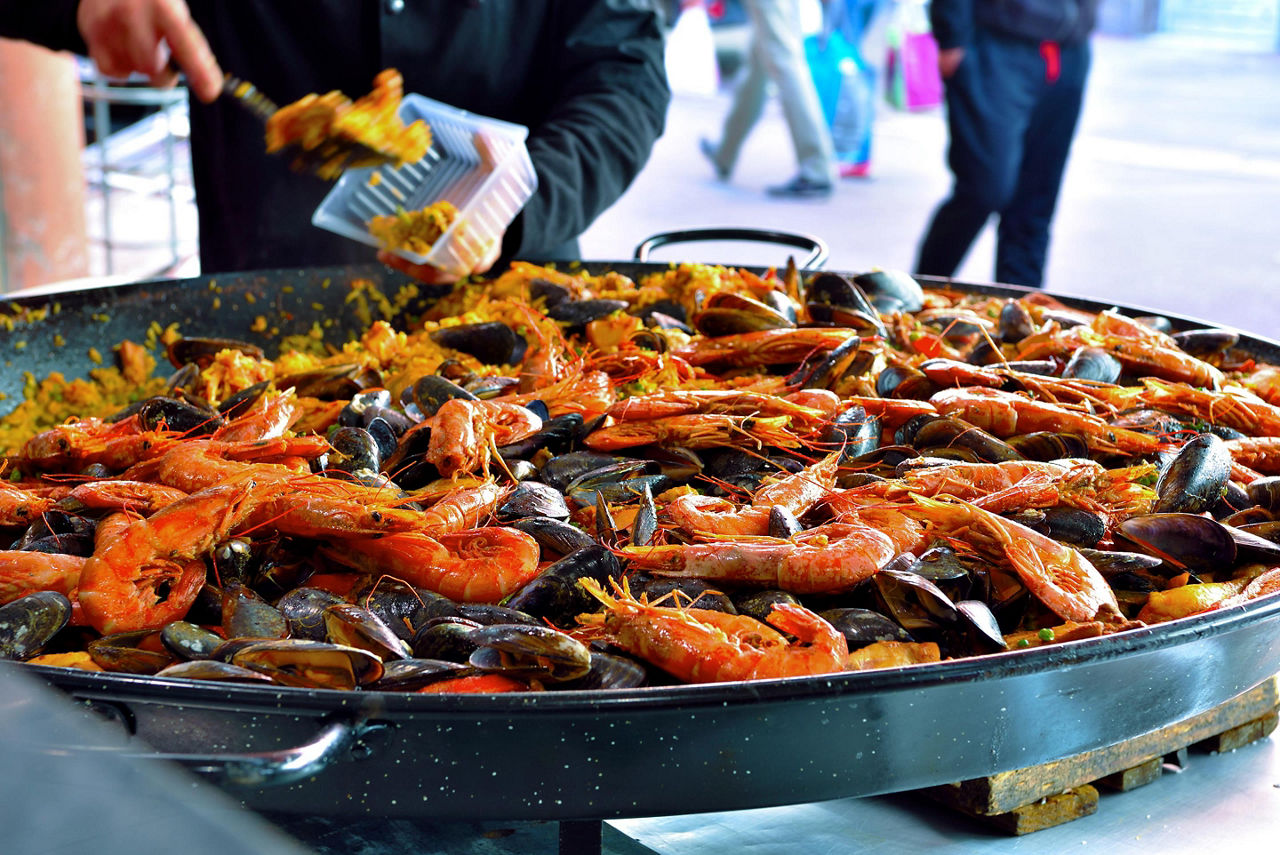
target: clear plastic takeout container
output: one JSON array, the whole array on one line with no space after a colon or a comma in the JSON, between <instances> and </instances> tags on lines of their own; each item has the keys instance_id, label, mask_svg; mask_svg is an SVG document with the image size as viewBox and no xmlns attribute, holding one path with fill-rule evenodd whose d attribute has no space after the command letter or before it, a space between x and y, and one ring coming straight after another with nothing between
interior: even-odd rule
<instances>
[{"instance_id":1,"label":"clear plastic takeout container","mask_svg":"<svg viewBox=\"0 0 1280 855\"><path fill-rule=\"evenodd\" d=\"M537 187L537 179L525 144L527 127L473 114L415 93L404 96L398 115L407 124L422 118L430 127L433 143L421 161L397 167L366 167L346 171L312 215L313 225L378 248L380 244L366 226L373 216L420 210L440 200L451 202L459 213L425 256L403 249L391 250L405 259L460 275L470 273L502 235Z\"/></svg>"}]
</instances>

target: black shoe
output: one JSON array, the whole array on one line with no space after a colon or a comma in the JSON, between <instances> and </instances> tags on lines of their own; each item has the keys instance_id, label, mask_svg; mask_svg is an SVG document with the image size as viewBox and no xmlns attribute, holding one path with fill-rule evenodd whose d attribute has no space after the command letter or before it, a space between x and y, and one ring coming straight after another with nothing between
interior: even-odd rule
<instances>
[{"instance_id":1,"label":"black shoe","mask_svg":"<svg viewBox=\"0 0 1280 855\"><path fill-rule=\"evenodd\" d=\"M797 176L785 184L768 187L765 191L771 196L785 198L818 198L830 196L834 190L831 182L815 182L803 176Z\"/></svg>"},{"instance_id":2,"label":"black shoe","mask_svg":"<svg viewBox=\"0 0 1280 855\"><path fill-rule=\"evenodd\" d=\"M729 170L721 165L718 159L718 147L709 140L705 138L701 138L699 142L699 148L703 155L709 160L713 167L717 178L722 181L726 180L729 176Z\"/></svg>"}]
</instances>

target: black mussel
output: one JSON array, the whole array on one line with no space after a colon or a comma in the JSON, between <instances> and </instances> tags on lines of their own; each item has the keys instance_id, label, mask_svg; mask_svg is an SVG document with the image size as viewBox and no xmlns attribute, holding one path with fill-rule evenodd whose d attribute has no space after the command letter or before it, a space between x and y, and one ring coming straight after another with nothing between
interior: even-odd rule
<instances>
[{"instance_id":1,"label":"black mussel","mask_svg":"<svg viewBox=\"0 0 1280 855\"><path fill-rule=\"evenodd\" d=\"M1030 313L1020 301L1011 299L1004 302L999 313L997 321L996 336L1000 342L1014 343L1020 342L1035 331L1035 323Z\"/></svg>"},{"instance_id":2,"label":"black mussel","mask_svg":"<svg viewBox=\"0 0 1280 855\"><path fill-rule=\"evenodd\" d=\"M1006 364L1003 353L999 345L993 341L984 338L971 347L965 356L965 360L968 364L981 366Z\"/></svg>"},{"instance_id":3,"label":"black mussel","mask_svg":"<svg viewBox=\"0 0 1280 855\"><path fill-rule=\"evenodd\" d=\"M373 421L384 421L393 432L397 440L418 423L400 410L390 407L369 407L364 413L360 424L370 430Z\"/></svg>"},{"instance_id":4,"label":"black mussel","mask_svg":"<svg viewBox=\"0 0 1280 855\"><path fill-rule=\"evenodd\" d=\"M655 545L658 534L658 514L649 485L646 484L643 489L638 508L632 524L629 542L631 546L641 547Z\"/></svg>"},{"instance_id":5,"label":"black mussel","mask_svg":"<svg viewBox=\"0 0 1280 855\"><path fill-rule=\"evenodd\" d=\"M814 303L806 305L806 311L812 324L847 328L857 331L860 335L885 337L887 331L878 315L857 309Z\"/></svg>"},{"instance_id":6,"label":"black mussel","mask_svg":"<svg viewBox=\"0 0 1280 855\"><path fill-rule=\"evenodd\" d=\"M1225 425L1209 425L1207 431L1222 439L1229 440L1243 439L1248 435L1232 427Z\"/></svg>"},{"instance_id":7,"label":"black mussel","mask_svg":"<svg viewBox=\"0 0 1280 855\"><path fill-rule=\"evenodd\" d=\"M1027 360L1015 360L1002 363L1003 367L1021 373L1042 376L1057 376L1060 372L1062 365L1060 361L1050 358L1049 359Z\"/></svg>"},{"instance_id":8,"label":"black mussel","mask_svg":"<svg viewBox=\"0 0 1280 855\"><path fill-rule=\"evenodd\" d=\"M888 339L888 333L880 318L880 312L857 282L833 272L819 272L810 279L805 290L806 309L811 319L818 323L832 323L857 329L863 329Z\"/></svg>"},{"instance_id":9,"label":"black mussel","mask_svg":"<svg viewBox=\"0 0 1280 855\"><path fill-rule=\"evenodd\" d=\"M379 416L370 419L365 423L364 428L373 440L373 447L377 452L379 463L393 455L398 447L398 437L403 431L398 431L384 418Z\"/></svg>"},{"instance_id":10,"label":"black mussel","mask_svg":"<svg viewBox=\"0 0 1280 855\"><path fill-rule=\"evenodd\" d=\"M1264 563L1271 567L1280 564L1280 545L1256 532L1227 524L1226 528L1236 546L1238 559L1242 562L1253 562Z\"/></svg>"},{"instance_id":11,"label":"black mussel","mask_svg":"<svg viewBox=\"0 0 1280 855\"><path fill-rule=\"evenodd\" d=\"M324 610L332 605L347 602L331 591L327 591L320 587L297 587L274 602L275 606L288 622L290 635L299 639L310 639L314 641L325 641Z\"/></svg>"},{"instance_id":12,"label":"black mussel","mask_svg":"<svg viewBox=\"0 0 1280 855\"><path fill-rule=\"evenodd\" d=\"M485 322L438 328L428 334L431 340L440 345L471 355L484 364L497 366L518 364L523 359L527 346L527 340L502 322Z\"/></svg>"},{"instance_id":13,"label":"black mussel","mask_svg":"<svg viewBox=\"0 0 1280 855\"><path fill-rule=\"evenodd\" d=\"M708 337L717 337L777 329L791 328L795 326L794 321L771 307L747 296L733 292L719 292L707 301L703 308L692 315L691 324L696 332Z\"/></svg>"},{"instance_id":14,"label":"black mussel","mask_svg":"<svg viewBox=\"0 0 1280 855\"><path fill-rule=\"evenodd\" d=\"M776 605L782 603L793 605L801 605L796 597L789 592L777 589L743 591L733 594L730 598L737 612L763 622L767 621L768 616L773 612Z\"/></svg>"},{"instance_id":15,"label":"black mussel","mask_svg":"<svg viewBox=\"0 0 1280 855\"><path fill-rule=\"evenodd\" d=\"M477 399L488 400L517 392L520 382L519 378L505 375L480 375L473 378L464 384L464 389L475 395Z\"/></svg>"},{"instance_id":16,"label":"black mussel","mask_svg":"<svg viewBox=\"0 0 1280 855\"><path fill-rule=\"evenodd\" d=\"M1007 649L1001 627L995 615L985 602L978 600L963 600L955 603L959 618L955 627L945 635L945 645L950 655L981 654L999 652Z\"/></svg>"},{"instance_id":17,"label":"black mussel","mask_svg":"<svg viewBox=\"0 0 1280 855\"><path fill-rule=\"evenodd\" d=\"M481 627L479 623L459 617L438 617L425 622L416 630L411 643L413 654L416 658L441 660L465 664L477 645L471 640L472 634Z\"/></svg>"},{"instance_id":18,"label":"black mussel","mask_svg":"<svg viewBox=\"0 0 1280 855\"><path fill-rule=\"evenodd\" d=\"M596 540L600 543L607 546L616 546L621 544L622 540L619 529L608 502L604 493L597 490L595 494L595 510L594 519Z\"/></svg>"},{"instance_id":19,"label":"black mussel","mask_svg":"<svg viewBox=\"0 0 1280 855\"><path fill-rule=\"evenodd\" d=\"M591 666L591 651L586 645L565 633L547 626L502 624L479 628L470 637L478 644L467 663L480 670L550 682L572 680L585 676Z\"/></svg>"},{"instance_id":20,"label":"black mussel","mask_svg":"<svg viewBox=\"0 0 1280 855\"><path fill-rule=\"evenodd\" d=\"M934 329L947 341L958 344L968 344L984 340L993 333L995 325L987 318L967 309L940 308L923 310L915 316L918 321Z\"/></svg>"},{"instance_id":21,"label":"black mussel","mask_svg":"<svg viewBox=\"0 0 1280 855\"><path fill-rule=\"evenodd\" d=\"M389 390L381 388L363 390L352 395L349 401L339 413L337 421L340 426L366 426L366 415L371 411L381 411L393 406L393 398Z\"/></svg>"},{"instance_id":22,"label":"black mussel","mask_svg":"<svg viewBox=\"0 0 1280 855\"><path fill-rule=\"evenodd\" d=\"M553 454L563 454L575 446L586 434L584 417L577 413L569 413L550 418L543 418L543 426L538 432L522 441L504 447L499 450L504 456L529 457L538 451L544 449ZM527 406L542 418L544 413L538 411L538 406L545 412L545 404L535 400Z\"/></svg>"},{"instance_id":23,"label":"black mussel","mask_svg":"<svg viewBox=\"0 0 1280 855\"><path fill-rule=\"evenodd\" d=\"M1089 457L1089 447L1085 438L1076 434L1068 434L1043 431L1038 431L1008 438L1006 442L1020 454L1029 460L1048 462L1063 459Z\"/></svg>"},{"instance_id":24,"label":"black mussel","mask_svg":"<svg viewBox=\"0 0 1280 855\"><path fill-rule=\"evenodd\" d=\"M540 546L544 559L549 552L558 557L562 557L578 550L595 544L594 539L584 531L563 520L544 517L527 517L512 522L508 525L533 536Z\"/></svg>"},{"instance_id":25,"label":"black mussel","mask_svg":"<svg viewBox=\"0 0 1280 855\"><path fill-rule=\"evenodd\" d=\"M803 527L794 513L784 506L780 505L775 505L770 508L767 532L769 536L782 539L789 539L802 531Z\"/></svg>"},{"instance_id":26,"label":"black mussel","mask_svg":"<svg viewBox=\"0 0 1280 855\"><path fill-rule=\"evenodd\" d=\"M644 685L648 682L648 672L644 665L629 657L592 650L590 658L590 665L587 673L578 678L558 683L555 688L565 690L603 690L635 688Z\"/></svg>"},{"instance_id":27,"label":"black mussel","mask_svg":"<svg viewBox=\"0 0 1280 855\"><path fill-rule=\"evenodd\" d=\"M1267 476L1253 481L1245 487L1246 494L1252 503L1269 511L1280 510L1280 476Z\"/></svg>"},{"instance_id":28,"label":"black mussel","mask_svg":"<svg viewBox=\"0 0 1280 855\"><path fill-rule=\"evenodd\" d=\"M1259 524L1274 520L1277 514L1255 505L1221 516L1214 514L1214 518L1225 524L1238 527Z\"/></svg>"},{"instance_id":29,"label":"black mussel","mask_svg":"<svg viewBox=\"0 0 1280 855\"><path fill-rule=\"evenodd\" d=\"M1237 555L1236 545L1228 529L1220 523L1208 517L1183 513L1162 513L1135 516L1122 521L1116 528L1116 535L1146 551L1165 560L1161 568L1171 576L1184 571L1205 572L1228 569L1234 565Z\"/></svg>"},{"instance_id":30,"label":"black mussel","mask_svg":"<svg viewBox=\"0 0 1280 855\"><path fill-rule=\"evenodd\" d=\"M68 598L60 593L49 591L40 591L23 596L0 607L0 659L23 661L37 655L49 641L68 624L72 613L72 606Z\"/></svg>"},{"instance_id":31,"label":"black mussel","mask_svg":"<svg viewBox=\"0 0 1280 855\"><path fill-rule=\"evenodd\" d=\"M646 305L638 311L638 315L646 324L662 326L653 316L658 315L671 319L682 325L687 323L688 319L687 311L681 303L668 299L660 299ZM685 332L693 332L686 328Z\"/></svg>"},{"instance_id":32,"label":"black mussel","mask_svg":"<svg viewBox=\"0 0 1280 855\"><path fill-rule=\"evenodd\" d=\"M1192 356L1203 359L1222 354L1239 342L1239 334L1235 331L1219 328L1200 328L1173 333L1172 337L1175 343L1185 352Z\"/></svg>"},{"instance_id":33,"label":"black mussel","mask_svg":"<svg viewBox=\"0 0 1280 855\"><path fill-rule=\"evenodd\" d=\"M564 495L581 508L596 505L601 498L610 505L634 503L639 500L646 486L655 494L662 492L670 486L671 480L664 474L645 471L656 467L651 462L642 460L631 460L594 470L575 479L564 489Z\"/></svg>"},{"instance_id":34,"label":"black mussel","mask_svg":"<svg viewBox=\"0 0 1280 855\"><path fill-rule=\"evenodd\" d=\"M92 534L71 533L73 534L53 534L30 540L23 539L22 545L14 544L15 551L39 552L49 554L58 554L88 557L93 554L95 547L94 538Z\"/></svg>"},{"instance_id":35,"label":"black mussel","mask_svg":"<svg viewBox=\"0 0 1280 855\"><path fill-rule=\"evenodd\" d=\"M188 621L179 620L169 622L160 630L160 639L165 648L180 660L209 660L224 640L220 635Z\"/></svg>"},{"instance_id":36,"label":"black mussel","mask_svg":"<svg viewBox=\"0 0 1280 855\"><path fill-rule=\"evenodd\" d=\"M1084 509L1068 506L1053 506L1043 510L1043 521L1048 535L1054 539L1075 547L1096 547L1107 533L1107 521L1101 514Z\"/></svg>"},{"instance_id":37,"label":"black mussel","mask_svg":"<svg viewBox=\"0 0 1280 855\"><path fill-rule=\"evenodd\" d=\"M383 379L380 373L370 367L357 364L345 364L322 367L276 378L275 385L282 389L293 388L298 396L331 401L349 400L364 390L382 386Z\"/></svg>"},{"instance_id":38,"label":"black mussel","mask_svg":"<svg viewBox=\"0 0 1280 855\"><path fill-rule=\"evenodd\" d=\"M252 637L257 638L283 638L289 635L288 621L280 611L266 602L252 589L239 582L232 582L224 586L221 625L226 638Z\"/></svg>"},{"instance_id":39,"label":"black mussel","mask_svg":"<svg viewBox=\"0 0 1280 855\"><path fill-rule=\"evenodd\" d=\"M246 637L226 640L212 651L210 659L230 663L236 654L247 647L264 641L264 639Z\"/></svg>"},{"instance_id":40,"label":"black mussel","mask_svg":"<svg viewBox=\"0 0 1280 855\"><path fill-rule=\"evenodd\" d=\"M1132 319L1158 332L1173 335L1173 325L1169 318L1157 315L1140 315Z\"/></svg>"},{"instance_id":41,"label":"black mussel","mask_svg":"<svg viewBox=\"0 0 1280 855\"><path fill-rule=\"evenodd\" d=\"M1232 458L1228 447L1223 440L1210 433L1202 433L1185 442L1174 457L1161 471L1156 486L1157 498L1153 512L1177 512L1197 514L1212 508L1224 494L1232 473Z\"/></svg>"},{"instance_id":42,"label":"black mussel","mask_svg":"<svg viewBox=\"0 0 1280 855\"><path fill-rule=\"evenodd\" d=\"M844 408L825 428L821 437L822 448L838 449L842 451L841 460L850 460L873 451L879 447L883 430L880 417L869 415L861 405Z\"/></svg>"},{"instance_id":43,"label":"black mussel","mask_svg":"<svg viewBox=\"0 0 1280 855\"><path fill-rule=\"evenodd\" d=\"M924 306L924 294L919 282L906 272L894 269L881 269L860 274L854 277L853 281L878 311L886 313L896 311L917 312Z\"/></svg>"},{"instance_id":44,"label":"black mussel","mask_svg":"<svg viewBox=\"0 0 1280 855\"><path fill-rule=\"evenodd\" d=\"M170 343L166 349L166 354L173 367L179 368L188 363L194 363L202 370L208 367L219 353L225 350L236 351L255 360L261 360L265 354L261 348L247 342L232 339L185 337Z\"/></svg>"},{"instance_id":45,"label":"black mussel","mask_svg":"<svg viewBox=\"0 0 1280 855\"><path fill-rule=\"evenodd\" d=\"M1103 576L1108 578L1125 573L1154 570L1164 562L1162 558L1145 553L1116 550L1101 550L1090 547L1081 547L1077 549Z\"/></svg>"},{"instance_id":46,"label":"black mussel","mask_svg":"<svg viewBox=\"0 0 1280 855\"><path fill-rule=\"evenodd\" d=\"M252 545L248 540L241 538L234 538L221 544L214 550L213 557L214 565L218 578L226 583L245 580L253 573L255 560Z\"/></svg>"},{"instance_id":47,"label":"black mussel","mask_svg":"<svg viewBox=\"0 0 1280 855\"><path fill-rule=\"evenodd\" d=\"M25 550L28 545L38 540L55 535L84 535L93 537L96 526L95 521L71 510L55 507L31 519L31 523L13 547L17 550Z\"/></svg>"},{"instance_id":48,"label":"black mussel","mask_svg":"<svg viewBox=\"0 0 1280 855\"><path fill-rule=\"evenodd\" d=\"M930 465L942 465L946 463L980 463L987 462L978 452L967 448L951 446L918 447L921 457L918 463Z\"/></svg>"},{"instance_id":49,"label":"black mussel","mask_svg":"<svg viewBox=\"0 0 1280 855\"><path fill-rule=\"evenodd\" d=\"M1025 459L1024 455L1008 443L964 420L954 416L935 416L918 420L914 417L895 433L895 441L901 444L913 445L919 448L936 448L943 447L967 449L974 452L981 461L994 463ZM910 435L900 433L909 425L914 425Z\"/></svg>"},{"instance_id":50,"label":"black mussel","mask_svg":"<svg viewBox=\"0 0 1280 855\"><path fill-rule=\"evenodd\" d=\"M630 344L638 349L652 351L659 353L667 353L671 348L671 342L668 337L658 330L645 327L635 331L628 336L627 340Z\"/></svg>"},{"instance_id":51,"label":"black mussel","mask_svg":"<svg viewBox=\"0 0 1280 855\"><path fill-rule=\"evenodd\" d=\"M906 461L912 460L920 457L920 452L911 446L895 444L893 445L881 446L874 450L858 456L842 463L847 463L856 470L860 468L873 467L893 473ZM877 474L873 472L864 474Z\"/></svg>"},{"instance_id":52,"label":"black mussel","mask_svg":"<svg viewBox=\"0 0 1280 855\"><path fill-rule=\"evenodd\" d=\"M654 577L646 578L638 576L632 579L631 588L636 596L644 595L650 603L674 606L696 608L735 614L737 610L731 598L718 588L701 579L687 578L670 578Z\"/></svg>"},{"instance_id":53,"label":"black mussel","mask_svg":"<svg viewBox=\"0 0 1280 855\"><path fill-rule=\"evenodd\" d=\"M530 517L547 517L565 520L570 516L570 510L562 494L555 487L536 481L526 480L519 483L496 510L496 518L504 524L519 519Z\"/></svg>"},{"instance_id":54,"label":"black mussel","mask_svg":"<svg viewBox=\"0 0 1280 855\"><path fill-rule=\"evenodd\" d=\"M485 626L497 624L517 624L540 625L544 622L526 611L510 605L499 605L484 603L461 603L456 605L459 616Z\"/></svg>"},{"instance_id":55,"label":"black mussel","mask_svg":"<svg viewBox=\"0 0 1280 855\"><path fill-rule=\"evenodd\" d=\"M1123 366L1111 353L1099 347L1086 346L1075 349L1063 369L1062 376L1069 379L1078 379L1109 383L1116 383L1122 372Z\"/></svg>"},{"instance_id":56,"label":"black mussel","mask_svg":"<svg viewBox=\"0 0 1280 855\"><path fill-rule=\"evenodd\" d=\"M841 607L822 610L818 614L844 635L851 652L873 643L884 641L913 642L914 638L911 634L888 617L870 609L847 607Z\"/></svg>"},{"instance_id":57,"label":"black mussel","mask_svg":"<svg viewBox=\"0 0 1280 855\"><path fill-rule=\"evenodd\" d=\"M410 387L411 399L423 417L433 416L442 404L451 399L458 398L466 400L477 400L475 395L456 383L438 374L429 374L420 378Z\"/></svg>"},{"instance_id":58,"label":"black mussel","mask_svg":"<svg viewBox=\"0 0 1280 855\"><path fill-rule=\"evenodd\" d=\"M477 672L469 666L461 663L442 660L414 658L392 660L385 663L382 677L366 687L372 691L412 692L441 681L471 675Z\"/></svg>"},{"instance_id":59,"label":"black mussel","mask_svg":"<svg viewBox=\"0 0 1280 855\"><path fill-rule=\"evenodd\" d=\"M249 411L253 406L272 386L271 381L263 381L240 390L226 397L217 407L219 414L228 419L232 419L242 415Z\"/></svg>"},{"instance_id":60,"label":"black mussel","mask_svg":"<svg viewBox=\"0 0 1280 855\"><path fill-rule=\"evenodd\" d=\"M595 610L599 603L578 584L580 579L589 578L603 585L608 585L610 580L621 577L622 569L617 557L608 549L598 544L593 544L573 552L552 564L508 598L507 604L511 607L559 625L570 626L578 614Z\"/></svg>"},{"instance_id":61,"label":"black mussel","mask_svg":"<svg viewBox=\"0 0 1280 855\"><path fill-rule=\"evenodd\" d=\"M185 397L195 394L200 385L201 369L193 363L186 363L174 371L166 380L166 387L170 396L175 397Z\"/></svg>"},{"instance_id":62,"label":"black mussel","mask_svg":"<svg viewBox=\"0 0 1280 855\"><path fill-rule=\"evenodd\" d=\"M799 321L800 307L798 303L782 291L774 289L767 292L758 299L766 305L786 318L794 324Z\"/></svg>"},{"instance_id":63,"label":"black mussel","mask_svg":"<svg viewBox=\"0 0 1280 855\"><path fill-rule=\"evenodd\" d=\"M1254 536L1263 538L1274 543L1280 544L1280 521L1270 519L1243 523L1235 527Z\"/></svg>"},{"instance_id":64,"label":"black mussel","mask_svg":"<svg viewBox=\"0 0 1280 855\"><path fill-rule=\"evenodd\" d=\"M137 630L106 635L87 644L87 651L93 662L108 671L137 674L151 675L173 663L176 659L164 646L160 639L160 632L156 630Z\"/></svg>"},{"instance_id":65,"label":"black mussel","mask_svg":"<svg viewBox=\"0 0 1280 855\"><path fill-rule=\"evenodd\" d=\"M369 651L383 661L408 658L413 654L409 645L400 637L374 612L361 606L349 603L341 603L328 606L323 613L328 641Z\"/></svg>"},{"instance_id":66,"label":"black mussel","mask_svg":"<svg viewBox=\"0 0 1280 855\"><path fill-rule=\"evenodd\" d=\"M429 598L440 597L452 606L452 602L433 592L417 589L402 580L380 577L372 584L352 593L351 600L366 608L379 618L396 636L408 642L412 637L416 619L423 620L428 618L422 611ZM450 609L444 613L455 613L457 609Z\"/></svg>"},{"instance_id":67,"label":"black mussel","mask_svg":"<svg viewBox=\"0 0 1280 855\"><path fill-rule=\"evenodd\" d=\"M975 582L969 563L952 548L948 546L936 546L926 550L914 561L900 568L905 572L913 573L931 582L953 602L973 597L975 593Z\"/></svg>"},{"instance_id":68,"label":"black mussel","mask_svg":"<svg viewBox=\"0 0 1280 855\"><path fill-rule=\"evenodd\" d=\"M275 682L296 687L350 690L376 682L383 674L383 665L376 655L361 649L342 645L298 639L279 639L267 641L257 641L241 648L231 658L231 663L270 676Z\"/></svg>"},{"instance_id":69,"label":"black mussel","mask_svg":"<svg viewBox=\"0 0 1280 855\"><path fill-rule=\"evenodd\" d=\"M567 286L539 277L531 279L528 285L530 300L542 300L544 308L551 308L560 303L573 298L573 293Z\"/></svg>"},{"instance_id":70,"label":"black mussel","mask_svg":"<svg viewBox=\"0 0 1280 855\"><path fill-rule=\"evenodd\" d=\"M591 451L576 451L554 457L543 465L540 475L540 480L558 489L563 491L574 481L587 473L612 464L623 462L623 459L607 454Z\"/></svg>"},{"instance_id":71,"label":"black mussel","mask_svg":"<svg viewBox=\"0 0 1280 855\"><path fill-rule=\"evenodd\" d=\"M876 573L871 579L874 596L879 610L893 618L896 622L918 639L923 632L926 636L956 623L957 615L955 605L937 585L917 573L899 571L885 568Z\"/></svg>"},{"instance_id":72,"label":"black mussel","mask_svg":"<svg viewBox=\"0 0 1280 855\"><path fill-rule=\"evenodd\" d=\"M215 410L172 397L156 396L140 402L137 412L140 425L144 430L156 430L165 429L191 436L200 436L212 433L224 424L224 420Z\"/></svg>"},{"instance_id":73,"label":"black mussel","mask_svg":"<svg viewBox=\"0 0 1280 855\"><path fill-rule=\"evenodd\" d=\"M1232 480L1228 480L1222 495L1216 503L1209 509L1212 516L1220 521L1225 521L1234 514L1252 508L1257 508L1244 486Z\"/></svg>"},{"instance_id":74,"label":"black mussel","mask_svg":"<svg viewBox=\"0 0 1280 855\"><path fill-rule=\"evenodd\" d=\"M880 397L926 400L940 389L918 369L908 366L891 364L880 371L876 378L875 387L876 394Z\"/></svg>"},{"instance_id":75,"label":"black mussel","mask_svg":"<svg viewBox=\"0 0 1280 855\"><path fill-rule=\"evenodd\" d=\"M570 328L582 326L590 322L604 318L616 312L628 310L630 304L623 300L595 298L594 299L563 301L553 307L549 307L546 315L556 321L565 324Z\"/></svg>"},{"instance_id":76,"label":"black mussel","mask_svg":"<svg viewBox=\"0 0 1280 855\"><path fill-rule=\"evenodd\" d=\"M361 471L376 473L380 470L382 462L381 453L376 441L369 431L361 427L340 427L330 435L330 443L335 451L329 457L327 473L344 473L349 476Z\"/></svg>"},{"instance_id":77,"label":"black mussel","mask_svg":"<svg viewBox=\"0 0 1280 855\"><path fill-rule=\"evenodd\" d=\"M174 678L205 681L252 684L273 683L271 676L223 661L207 659L181 661L157 671L155 676L161 678Z\"/></svg>"},{"instance_id":78,"label":"black mussel","mask_svg":"<svg viewBox=\"0 0 1280 855\"><path fill-rule=\"evenodd\" d=\"M412 613L409 619L409 625L415 633L422 627L431 621L441 618L460 618L459 605L448 597L422 588L413 588L414 592L419 600L419 605ZM369 605L376 611L381 611L376 606L376 601Z\"/></svg>"},{"instance_id":79,"label":"black mussel","mask_svg":"<svg viewBox=\"0 0 1280 855\"><path fill-rule=\"evenodd\" d=\"M507 456L505 449L500 449L505 471L497 472L497 478L501 481L508 481L512 483L518 483L536 479L539 473L538 466L531 461L518 458L512 458Z\"/></svg>"}]
</instances>

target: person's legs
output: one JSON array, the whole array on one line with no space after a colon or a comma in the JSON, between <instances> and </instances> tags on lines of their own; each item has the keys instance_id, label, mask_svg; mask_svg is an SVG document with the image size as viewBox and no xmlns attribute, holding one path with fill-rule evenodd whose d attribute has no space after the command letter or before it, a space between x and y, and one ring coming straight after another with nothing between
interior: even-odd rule
<instances>
[{"instance_id":1,"label":"person's legs","mask_svg":"<svg viewBox=\"0 0 1280 855\"><path fill-rule=\"evenodd\" d=\"M762 48L760 34L753 17L752 32L742 74L736 85L732 103L724 121L720 142L715 145L703 145L703 151L712 161L720 178L726 178L732 172L743 143L762 113L767 93L768 78L762 60ZM748 3L748 11L753 7Z\"/></svg>"},{"instance_id":2,"label":"person's legs","mask_svg":"<svg viewBox=\"0 0 1280 855\"><path fill-rule=\"evenodd\" d=\"M915 269L916 273L952 277L990 216L1003 208L1013 194L1022 154L1022 142L1033 97L1026 84L1026 59L1021 48L1029 49L1033 58L1037 57L1035 45L1020 45L979 30L955 73L945 83L949 136L948 163L954 178L951 194L936 210L920 246Z\"/></svg>"},{"instance_id":3,"label":"person's legs","mask_svg":"<svg viewBox=\"0 0 1280 855\"><path fill-rule=\"evenodd\" d=\"M814 185L830 185L836 177L835 152L812 77L807 65L800 28L800 15L797 0L758 0L746 4L761 45L760 58L768 75L775 83L792 140L799 169L799 177Z\"/></svg>"},{"instance_id":4,"label":"person's legs","mask_svg":"<svg viewBox=\"0 0 1280 855\"><path fill-rule=\"evenodd\" d=\"M1025 135L1025 150L1014 196L1001 215L997 241L995 276L997 281L1041 288L1049 241L1051 224L1065 168L1081 109L1090 60L1088 42L1061 48L1058 78L1051 83L1046 81L1043 94L1032 113Z\"/></svg>"}]
</instances>

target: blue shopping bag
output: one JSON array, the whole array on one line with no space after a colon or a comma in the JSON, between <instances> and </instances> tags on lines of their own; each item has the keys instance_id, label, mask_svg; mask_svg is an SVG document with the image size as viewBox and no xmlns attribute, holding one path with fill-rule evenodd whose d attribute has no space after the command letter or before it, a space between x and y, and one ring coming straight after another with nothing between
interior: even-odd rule
<instances>
[{"instance_id":1,"label":"blue shopping bag","mask_svg":"<svg viewBox=\"0 0 1280 855\"><path fill-rule=\"evenodd\" d=\"M855 48L837 29L824 35L809 36L805 41L806 58L815 84L824 116L831 130L834 147L839 160L846 163L864 163L869 159L875 90L874 72Z\"/></svg>"}]
</instances>

